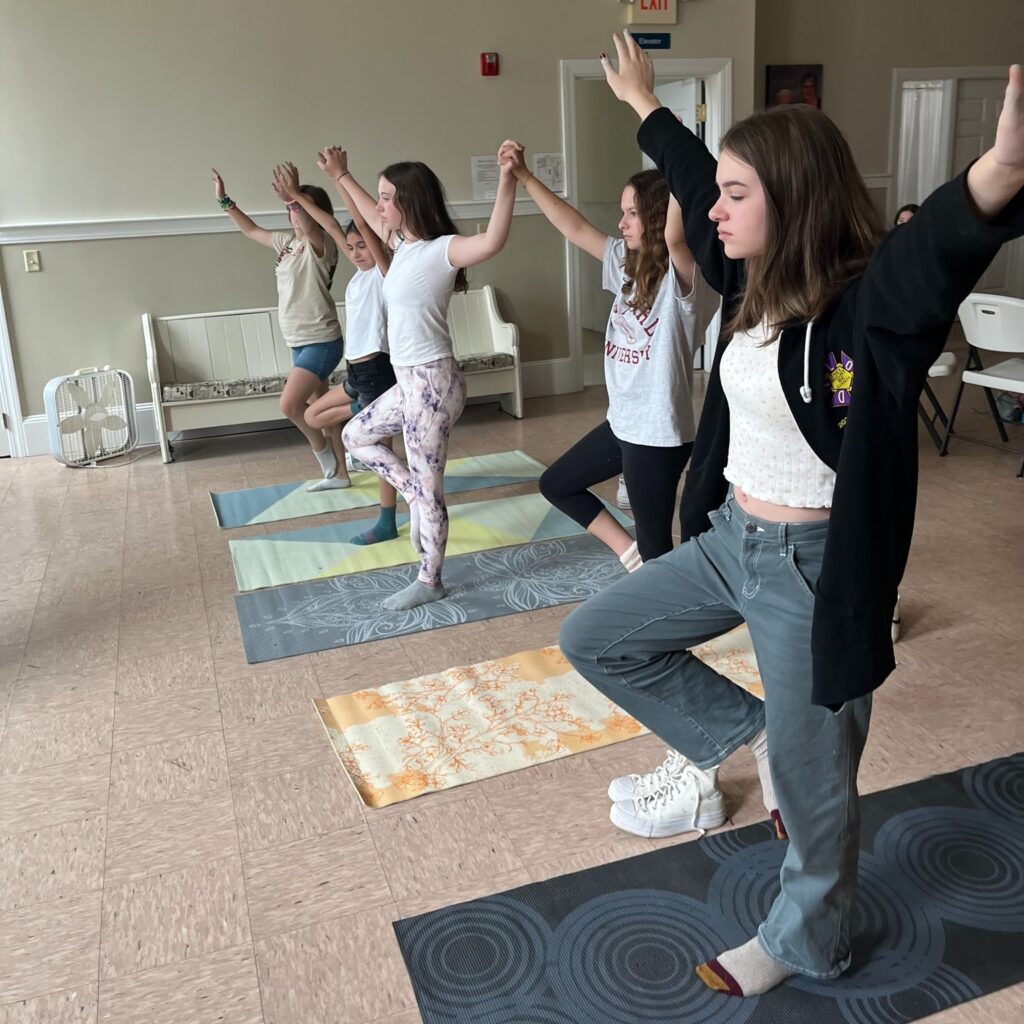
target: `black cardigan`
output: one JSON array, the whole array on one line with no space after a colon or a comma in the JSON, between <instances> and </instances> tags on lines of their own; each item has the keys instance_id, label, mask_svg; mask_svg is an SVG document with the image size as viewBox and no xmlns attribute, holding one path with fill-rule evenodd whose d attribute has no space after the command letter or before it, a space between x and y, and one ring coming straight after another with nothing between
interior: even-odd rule
<instances>
[{"instance_id":1,"label":"black cardigan","mask_svg":"<svg viewBox=\"0 0 1024 1024\"><path fill-rule=\"evenodd\" d=\"M942 351L958 307L1004 243L1024 233L1024 189L997 217L986 224L976 216L968 198L964 173L935 192L908 223L888 233L878 245L865 272L839 294L812 327L810 347L810 403L803 402L805 324L786 328L780 339L779 371L782 387L799 429L819 458L837 473L823 564L814 590L811 701L834 709L877 688L895 667L890 630L897 589L907 562L914 521L917 485L917 403L930 366ZM708 213L720 194L715 183L716 161L701 142L664 107L647 116L638 133L639 146L656 162L683 209L686 239L707 282L723 295L723 319L728 320L742 290L743 264L726 257ZM728 486L723 474L728 455L729 412L718 369L728 340L723 338L716 353L682 497L681 522L683 541L709 529L708 513L724 501ZM840 360L853 370L852 386L842 395L842 381L828 371Z\"/></svg>"}]
</instances>

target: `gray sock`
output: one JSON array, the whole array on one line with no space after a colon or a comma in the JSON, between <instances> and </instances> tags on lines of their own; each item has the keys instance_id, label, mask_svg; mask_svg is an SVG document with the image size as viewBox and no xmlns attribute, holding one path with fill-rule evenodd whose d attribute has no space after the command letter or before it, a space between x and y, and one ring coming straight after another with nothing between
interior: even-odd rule
<instances>
[{"instance_id":1,"label":"gray sock","mask_svg":"<svg viewBox=\"0 0 1024 1024\"><path fill-rule=\"evenodd\" d=\"M428 586L417 579L404 589L383 600L383 607L387 610L406 610L442 599L448 595L445 589L441 583L434 587Z\"/></svg>"}]
</instances>

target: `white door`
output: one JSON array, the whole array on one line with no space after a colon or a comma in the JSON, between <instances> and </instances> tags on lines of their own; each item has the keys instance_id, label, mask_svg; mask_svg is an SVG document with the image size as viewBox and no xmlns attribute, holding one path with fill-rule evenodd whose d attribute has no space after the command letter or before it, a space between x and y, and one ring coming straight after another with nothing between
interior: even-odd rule
<instances>
[{"instance_id":1,"label":"white door","mask_svg":"<svg viewBox=\"0 0 1024 1024\"><path fill-rule=\"evenodd\" d=\"M955 117L952 170L953 174L958 174L970 163L993 145L996 127L1006 87L1005 79L987 79L961 79L958 84ZM975 287L977 291L1024 296L1024 245L1020 238L1011 244L1004 246Z\"/></svg>"},{"instance_id":2,"label":"white door","mask_svg":"<svg viewBox=\"0 0 1024 1024\"><path fill-rule=\"evenodd\" d=\"M9 433L5 426L4 419L0 416L0 458L5 457L9 457L11 453ZM3 393L2 388L0 388L0 412L6 411L7 405Z\"/></svg>"}]
</instances>

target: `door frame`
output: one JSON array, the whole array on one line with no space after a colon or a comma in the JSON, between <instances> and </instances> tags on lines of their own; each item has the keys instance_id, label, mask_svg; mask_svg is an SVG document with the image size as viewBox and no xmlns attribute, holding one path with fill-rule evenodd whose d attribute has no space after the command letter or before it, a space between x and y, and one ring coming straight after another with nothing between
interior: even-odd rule
<instances>
[{"instance_id":1,"label":"door frame","mask_svg":"<svg viewBox=\"0 0 1024 1024\"><path fill-rule=\"evenodd\" d=\"M732 119L732 58L652 58L656 79L696 78L704 81L707 112L706 131L707 146L713 155L718 156L718 143ZM565 178L565 200L574 206L578 206L578 185L575 83L580 80L604 80L605 76L600 60L560 60L563 147ZM581 259L577 248L565 241L565 261L569 347L569 378L572 390L582 390L584 375L579 303Z\"/></svg>"},{"instance_id":2,"label":"door frame","mask_svg":"<svg viewBox=\"0 0 1024 1024\"><path fill-rule=\"evenodd\" d=\"M27 447L21 406L4 294L2 275L0 275L0 394L2 398L2 412L6 415L7 433L11 456L18 457L27 455Z\"/></svg>"}]
</instances>

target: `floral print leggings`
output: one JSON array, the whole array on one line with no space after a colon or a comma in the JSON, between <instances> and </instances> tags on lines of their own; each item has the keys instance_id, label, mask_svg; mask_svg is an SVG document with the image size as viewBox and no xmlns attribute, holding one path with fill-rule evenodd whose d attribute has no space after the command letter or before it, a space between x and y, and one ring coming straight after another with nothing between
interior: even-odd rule
<instances>
[{"instance_id":1,"label":"floral print leggings","mask_svg":"<svg viewBox=\"0 0 1024 1024\"><path fill-rule=\"evenodd\" d=\"M350 420L343 432L344 446L358 459L396 488L406 501L415 500L419 510L422 553L418 579L429 586L440 583L448 532L448 515L444 497L443 476L446 463L450 430L463 411L466 395L464 378L454 358L447 357L413 367L393 366L398 383ZM380 441L399 433L403 433L408 466Z\"/></svg>"}]
</instances>

